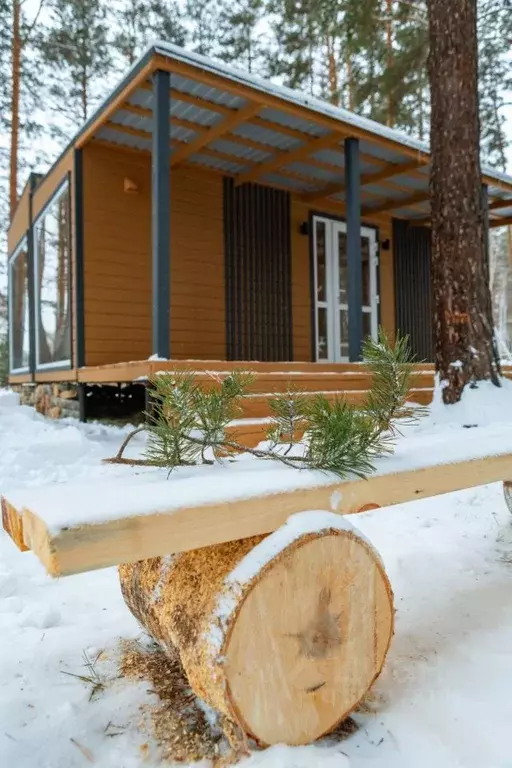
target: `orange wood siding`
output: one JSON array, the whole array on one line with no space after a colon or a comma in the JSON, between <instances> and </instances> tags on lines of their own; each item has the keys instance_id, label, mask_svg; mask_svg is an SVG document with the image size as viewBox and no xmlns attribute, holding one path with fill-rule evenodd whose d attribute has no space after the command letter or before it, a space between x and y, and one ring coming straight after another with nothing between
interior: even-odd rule
<instances>
[{"instance_id":1,"label":"orange wood siding","mask_svg":"<svg viewBox=\"0 0 512 768\"><path fill-rule=\"evenodd\" d=\"M311 325L310 238L300 233L300 225L309 220L310 209L308 205L293 198L291 209L292 278L293 335L294 351L294 360L308 361L312 359ZM389 333L394 334L395 325L393 261L391 220L380 217L378 222L366 218L362 224L379 227L379 236L380 242L388 238L390 242L390 249L386 251L380 250L380 294L381 324ZM330 211L323 214L327 217L334 215ZM319 210L314 212L322 215Z\"/></svg>"},{"instance_id":2,"label":"orange wood siding","mask_svg":"<svg viewBox=\"0 0 512 768\"><path fill-rule=\"evenodd\" d=\"M96 365L147 358L151 353L151 173L149 154L122 152L91 144L84 148L84 272L86 365ZM222 180L220 176L190 168L180 168L172 170L171 207L171 349L173 358L225 358L225 338ZM128 193L124 191L124 179L134 182L138 191Z\"/></svg>"},{"instance_id":3,"label":"orange wood siding","mask_svg":"<svg viewBox=\"0 0 512 768\"><path fill-rule=\"evenodd\" d=\"M84 267L85 353L85 365L98 365L147 358L151 353L151 179L150 155L143 153L136 154L100 147L92 143L83 148ZM124 191L125 178L137 185L137 190L130 193Z\"/></svg>"},{"instance_id":4,"label":"orange wood siding","mask_svg":"<svg viewBox=\"0 0 512 768\"><path fill-rule=\"evenodd\" d=\"M16 247L28 230L29 220L29 209L30 183L28 181L18 201L11 224L8 231L8 254L11 255Z\"/></svg>"},{"instance_id":5,"label":"orange wood siding","mask_svg":"<svg viewBox=\"0 0 512 768\"><path fill-rule=\"evenodd\" d=\"M187 167L171 169L171 346L173 358L226 359L223 197L222 176Z\"/></svg>"}]
</instances>

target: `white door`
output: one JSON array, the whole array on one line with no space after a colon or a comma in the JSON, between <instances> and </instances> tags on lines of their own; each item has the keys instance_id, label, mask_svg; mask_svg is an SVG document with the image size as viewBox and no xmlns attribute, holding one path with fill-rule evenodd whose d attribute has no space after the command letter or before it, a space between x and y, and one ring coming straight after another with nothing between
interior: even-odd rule
<instances>
[{"instance_id":1,"label":"white door","mask_svg":"<svg viewBox=\"0 0 512 768\"><path fill-rule=\"evenodd\" d=\"M315 216L313 220L313 232L315 287L316 353L317 361L339 362L348 360L348 298L346 224L336 220ZM363 339L370 335L375 339L378 332L378 306L379 302L377 286L378 247L374 228L361 227L361 242L363 285Z\"/></svg>"}]
</instances>

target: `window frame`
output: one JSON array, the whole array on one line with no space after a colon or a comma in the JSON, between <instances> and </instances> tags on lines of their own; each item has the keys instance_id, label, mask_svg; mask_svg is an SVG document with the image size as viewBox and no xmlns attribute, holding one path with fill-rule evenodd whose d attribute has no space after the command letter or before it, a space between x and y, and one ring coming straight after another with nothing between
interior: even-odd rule
<instances>
[{"instance_id":1,"label":"window frame","mask_svg":"<svg viewBox=\"0 0 512 768\"><path fill-rule=\"evenodd\" d=\"M16 375L30 373L30 326L31 322L30 311L30 282L32 277L30 267L28 230L22 237L11 254L8 259L8 331L9 353L9 375ZM13 289L14 285L13 272L14 265L20 254L24 249L27 262L27 299L29 308L28 325L28 362L26 366L14 368L13 363L13 312L14 308L13 295Z\"/></svg>"},{"instance_id":2,"label":"window frame","mask_svg":"<svg viewBox=\"0 0 512 768\"><path fill-rule=\"evenodd\" d=\"M72 368L72 359L73 351L72 347L73 331L72 286L72 231L71 187L69 173L61 182L33 221L32 232L34 256L33 261L34 298L35 314L35 371L56 370L67 370ZM40 339L39 304L40 300L39 281L36 277L39 273L39 257L37 233L37 228L49 209L66 191L68 195L68 223L69 229L68 233L69 253L69 276L68 295L70 314L70 355L68 359L44 363L40 363Z\"/></svg>"}]
</instances>

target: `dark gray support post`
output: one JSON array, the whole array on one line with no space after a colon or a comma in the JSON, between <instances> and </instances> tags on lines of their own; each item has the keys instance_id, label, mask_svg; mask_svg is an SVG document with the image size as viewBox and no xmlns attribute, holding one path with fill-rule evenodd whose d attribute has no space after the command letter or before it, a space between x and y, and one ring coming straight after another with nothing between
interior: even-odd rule
<instances>
[{"instance_id":1,"label":"dark gray support post","mask_svg":"<svg viewBox=\"0 0 512 768\"><path fill-rule=\"evenodd\" d=\"M35 283L36 279L35 268L35 249L33 222L33 195L37 182L38 177L32 173L29 178L29 218L27 235L28 273L28 299L29 321L29 370L32 376L32 381L34 381L34 375L36 368L36 318L35 295Z\"/></svg>"},{"instance_id":2,"label":"dark gray support post","mask_svg":"<svg viewBox=\"0 0 512 768\"><path fill-rule=\"evenodd\" d=\"M74 283L75 297L75 313L76 329L75 366L79 368L85 366L85 319L84 296L84 265L83 260L84 232L83 219L84 215L83 194L83 162L82 149L74 149L74 166L73 181L75 228L75 257L74 261L75 267Z\"/></svg>"},{"instance_id":3,"label":"dark gray support post","mask_svg":"<svg viewBox=\"0 0 512 768\"><path fill-rule=\"evenodd\" d=\"M490 234L489 221L489 210L488 187L486 184L482 184L482 201L483 223L484 249L484 255L487 273L487 277L489 280L489 270L490 264L489 260L490 254L490 242L489 238Z\"/></svg>"},{"instance_id":4,"label":"dark gray support post","mask_svg":"<svg viewBox=\"0 0 512 768\"><path fill-rule=\"evenodd\" d=\"M347 245L348 288L348 319L349 341L349 360L353 362L358 361L361 356L362 335L363 331L362 322L362 268L361 245L361 210L359 142L356 138L347 138L344 143L345 161L345 170Z\"/></svg>"},{"instance_id":5,"label":"dark gray support post","mask_svg":"<svg viewBox=\"0 0 512 768\"><path fill-rule=\"evenodd\" d=\"M164 358L170 358L170 176L170 137L169 130L170 100L170 73L158 69L153 75L152 160L152 353Z\"/></svg>"}]
</instances>

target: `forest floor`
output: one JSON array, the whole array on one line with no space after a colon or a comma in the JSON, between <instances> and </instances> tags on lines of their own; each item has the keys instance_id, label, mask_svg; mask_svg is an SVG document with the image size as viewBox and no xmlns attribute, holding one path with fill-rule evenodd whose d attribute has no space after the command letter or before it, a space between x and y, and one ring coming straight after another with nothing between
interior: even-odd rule
<instances>
[{"instance_id":1,"label":"forest floor","mask_svg":"<svg viewBox=\"0 0 512 768\"><path fill-rule=\"evenodd\" d=\"M395 594L397 612L396 633L386 665L367 701L339 733L319 744L300 748L275 747L243 759L242 768L412 768L511 768L512 674L512 520L503 499L501 486L497 484L359 515L355 524L369 537L383 557ZM71 768L94 765L104 768L150 768L173 764L172 758L184 757L172 744L157 741L154 725L155 710L162 715L158 678L119 675L121 662L127 667L127 653L146 655L146 641L121 597L115 568L57 580L50 579L32 553L20 554L5 534L0 531L0 765L15 768ZM95 424L80 425L71 421L52 422L19 405L11 394L0 393L0 491L76 478L92 481L105 473L124 471L100 464L102 458L114 454L127 430ZM436 407L401 445L404 450L411 438L428 453L448 443L452 454L464 456L468 436L491 435L497 451L512 444L512 384L499 391L486 387L466 394L463 403L448 410ZM210 749L219 739L208 712L189 699L183 722L203 723Z\"/></svg>"}]
</instances>

